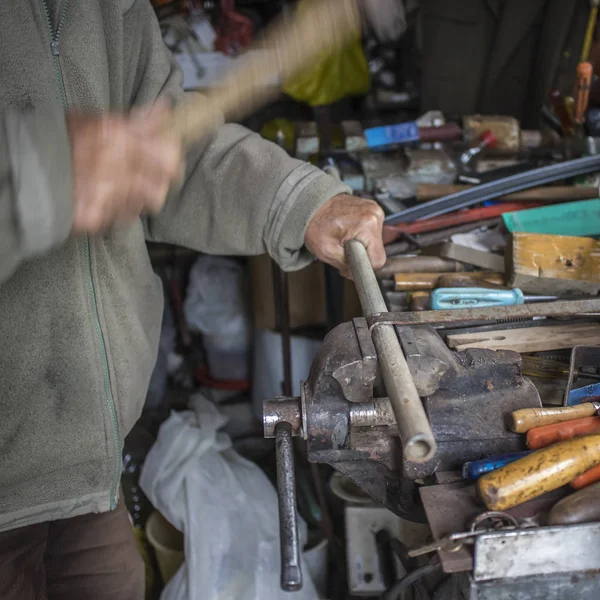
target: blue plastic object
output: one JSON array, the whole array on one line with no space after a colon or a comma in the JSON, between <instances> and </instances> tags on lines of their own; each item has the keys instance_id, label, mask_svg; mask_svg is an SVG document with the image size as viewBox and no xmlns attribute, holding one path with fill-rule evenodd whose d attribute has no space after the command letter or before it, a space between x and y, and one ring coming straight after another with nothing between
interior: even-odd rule
<instances>
[{"instance_id":1,"label":"blue plastic object","mask_svg":"<svg viewBox=\"0 0 600 600\"><path fill-rule=\"evenodd\" d=\"M368 148L373 149L382 148L395 145L412 143L419 141L419 128L415 122L408 122L395 125L378 127L367 129L364 132Z\"/></svg>"},{"instance_id":2,"label":"blue plastic object","mask_svg":"<svg viewBox=\"0 0 600 600\"><path fill-rule=\"evenodd\" d=\"M474 481L478 480L484 474L498 469L530 454L533 451L522 451L524 452L511 453L481 460L464 463L462 470L462 475L463 479Z\"/></svg>"},{"instance_id":3,"label":"blue plastic object","mask_svg":"<svg viewBox=\"0 0 600 600\"><path fill-rule=\"evenodd\" d=\"M570 390L567 402L568 406L572 406L577 405L594 397L600 397L600 382L578 388Z\"/></svg>"},{"instance_id":4,"label":"blue plastic object","mask_svg":"<svg viewBox=\"0 0 600 600\"><path fill-rule=\"evenodd\" d=\"M430 306L434 310L506 306L523 304L525 300L524 296L521 290L517 289L508 290L483 288L438 288L431 293Z\"/></svg>"}]
</instances>

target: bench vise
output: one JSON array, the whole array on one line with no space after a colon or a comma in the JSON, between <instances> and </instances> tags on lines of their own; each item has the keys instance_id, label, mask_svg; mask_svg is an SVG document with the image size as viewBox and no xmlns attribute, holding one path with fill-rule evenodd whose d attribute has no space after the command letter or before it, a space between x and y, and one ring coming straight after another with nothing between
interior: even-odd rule
<instances>
[{"instance_id":1,"label":"bench vise","mask_svg":"<svg viewBox=\"0 0 600 600\"><path fill-rule=\"evenodd\" d=\"M398 326L396 330L413 380L421 398L436 441L436 450L432 459L418 463L404 456L392 407L379 376L380 367L367 320L359 318L338 326L327 335L312 365L309 377L303 384L300 398L278 398L264 401L264 436L277 438L278 486L282 524L282 561L285 570L285 557L293 555L290 536L296 521L291 437L299 436L305 439L309 462L328 464L349 478L375 500L403 518L411 521L427 522L418 496L419 480L426 480L437 472L460 469L464 462L492 455L522 450L522 437L507 430L504 417L516 409L542 406L534 383L521 375L521 358L517 352L474 349L456 353L450 350L433 327L428 325Z\"/></svg>"}]
</instances>

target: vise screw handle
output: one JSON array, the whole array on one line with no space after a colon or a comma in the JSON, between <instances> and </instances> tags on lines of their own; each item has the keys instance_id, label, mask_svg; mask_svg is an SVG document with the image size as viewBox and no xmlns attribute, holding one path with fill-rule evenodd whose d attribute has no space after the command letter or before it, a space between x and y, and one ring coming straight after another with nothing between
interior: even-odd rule
<instances>
[{"instance_id":1,"label":"vise screw handle","mask_svg":"<svg viewBox=\"0 0 600 600\"><path fill-rule=\"evenodd\" d=\"M292 427L290 423L282 421L275 426L276 451L277 490L279 505L281 566L281 588L286 591L299 591L302 587L301 552L298 530L298 521L296 503L296 491L293 448Z\"/></svg>"}]
</instances>

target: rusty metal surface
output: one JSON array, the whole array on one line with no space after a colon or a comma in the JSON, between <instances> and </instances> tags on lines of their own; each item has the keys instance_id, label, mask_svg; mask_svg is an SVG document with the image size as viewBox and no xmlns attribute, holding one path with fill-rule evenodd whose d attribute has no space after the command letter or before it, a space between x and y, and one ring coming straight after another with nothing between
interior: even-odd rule
<instances>
[{"instance_id":1,"label":"rusty metal surface","mask_svg":"<svg viewBox=\"0 0 600 600\"><path fill-rule=\"evenodd\" d=\"M281 398L265 400L263 404L263 416L264 438L275 438L275 426L281 422L286 422L290 424L292 429L292 436L298 436L302 434L302 423L300 398Z\"/></svg>"},{"instance_id":2,"label":"rusty metal surface","mask_svg":"<svg viewBox=\"0 0 600 600\"><path fill-rule=\"evenodd\" d=\"M460 469L465 462L489 456L524 450L523 437L509 431L505 424L506 417L513 411L522 408L541 408L541 402L537 390L531 381L521 376L521 358L518 353L510 351L494 351L482 349L470 349L463 352L451 353L446 359L451 368L440 381L437 391L423 400L438 446L437 452L432 461L419 465L404 460L403 475L415 479L432 475L438 470L447 471Z\"/></svg>"},{"instance_id":3,"label":"rusty metal surface","mask_svg":"<svg viewBox=\"0 0 600 600\"><path fill-rule=\"evenodd\" d=\"M460 367L453 352L443 343L434 328L427 326L421 327L397 327L396 330L414 381L420 396L425 397L434 394L439 387L441 380L450 373L455 374Z\"/></svg>"},{"instance_id":4,"label":"rusty metal surface","mask_svg":"<svg viewBox=\"0 0 600 600\"><path fill-rule=\"evenodd\" d=\"M377 398L368 402L353 404L350 407L350 422L352 428L367 427L386 427L391 428L390 435L397 431L396 423L392 408L388 398Z\"/></svg>"},{"instance_id":5,"label":"rusty metal surface","mask_svg":"<svg viewBox=\"0 0 600 600\"><path fill-rule=\"evenodd\" d=\"M580 315L600 315L600 298L583 300L561 301L542 303L536 303L513 306L448 310L398 313L378 313L369 318L368 322L371 329L384 325L414 325L423 324L444 326L451 322L455 328L462 323L482 322L518 318L553 317Z\"/></svg>"},{"instance_id":6,"label":"rusty metal surface","mask_svg":"<svg viewBox=\"0 0 600 600\"><path fill-rule=\"evenodd\" d=\"M378 364L376 351L365 318L358 318L353 321L354 333L358 347L358 354L354 355L353 360L348 360L336 368L332 374L341 387L344 397L351 402L364 402L373 398L373 385L377 376Z\"/></svg>"}]
</instances>

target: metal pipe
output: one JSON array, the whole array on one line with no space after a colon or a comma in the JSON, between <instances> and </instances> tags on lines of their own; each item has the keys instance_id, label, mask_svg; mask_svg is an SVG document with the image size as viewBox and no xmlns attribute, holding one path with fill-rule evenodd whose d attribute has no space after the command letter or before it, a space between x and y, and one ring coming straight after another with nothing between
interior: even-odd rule
<instances>
[{"instance_id":1,"label":"metal pipe","mask_svg":"<svg viewBox=\"0 0 600 600\"><path fill-rule=\"evenodd\" d=\"M392 405L406 458L414 462L426 462L434 456L436 449L436 443L427 417L413 380L394 327L377 327L372 332L374 345L376 349L382 377L389 398ZM351 240L344 245L365 318L371 318L377 313L386 312L387 308L363 244L356 240Z\"/></svg>"},{"instance_id":2,"label":"metal pipe","mask_svg":"<svg viewBox=\"0 0 600 600\"><path fill-rule=\"evenodd\" d=\"M450 195L423 203L386 217L384 222L389 225L406 222L411 222L452 212L489 200L534 187L576 176L594 172L600 168L600 155L595 155L563 162L535 169L476 186Z\"/></svg>"},{"instance_id":3,"label":"metal pipe","mask_svg":"<svg viewBox=\"0 0 600 600\"><path fill-rule=\"evenodd\" d=\"M292 432L291 424L282 421L275 427L276 441L276 456L277 488L279 508L281 561L281 588L286 591L299 591L302 587L302 575L300 557L300 546L297 523L296 494Z\"/></svg>"}]
</instances>

